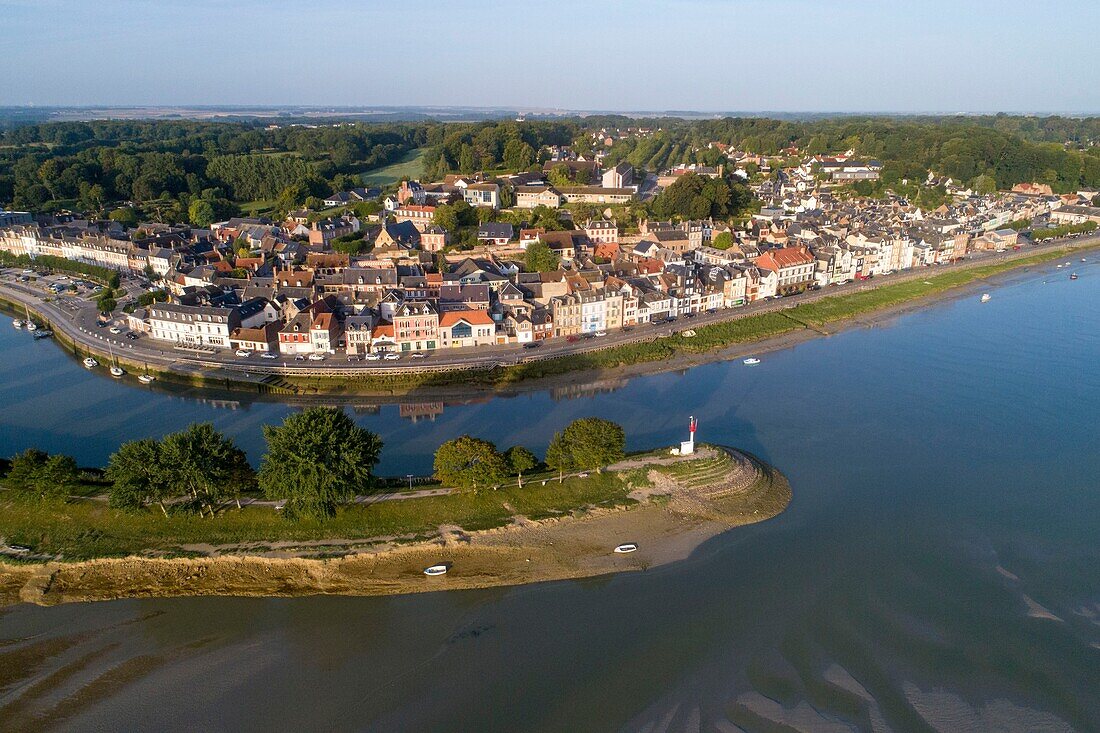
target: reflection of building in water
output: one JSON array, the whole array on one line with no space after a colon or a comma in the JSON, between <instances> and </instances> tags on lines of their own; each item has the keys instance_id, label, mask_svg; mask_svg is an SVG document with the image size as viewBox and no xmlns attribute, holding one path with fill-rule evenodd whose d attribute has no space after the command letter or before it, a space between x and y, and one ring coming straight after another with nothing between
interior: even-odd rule
<instances>
[{"instance_id":1,"label":"reflection of building in water","mask_svg":"<svg viewBox=\"0 0 1100 733\"><path fill-rule=\"evenodd\" d=\"M626 383L626 379L608 379L591 382L571 384L558 387L551 390L551 397L555 400L571 399L610 393L622 388Z\"/></svg>"},{"instance_id":2,"label":"reflection of building in water","mask_svg":"<svg viewBox=\"0 0 1100 733\"><path fill-rule=\"evenodd\" d=\"M444 403L441 401L437 402L413 403L400 403L399 410L400 417L411 420L414 423L425 418L432 420L443 413L444 407Z\"/></svg>"},{"instance_id":3,"label":"reflection of building in water","mask_svg":"<svg viewBox=\"0 0 1100 733\"><path fill-rule=\"evenodd\" d=\"M378 415L380 412L381 406L377 404L353 404L352 407L353 412L358 415Z\"/></svg>"},{"instance_id":4,"label":"reflection of building in water","mask_svg":"<svg viewBox=\"0 0 1100 733\"><path fill-rule=\"evenodd\" d=\"M241 403L236 400L227 400L203 398L192 398L202 404L219 409L237 410L241 407Z\"/></svg>"}]
</instances>

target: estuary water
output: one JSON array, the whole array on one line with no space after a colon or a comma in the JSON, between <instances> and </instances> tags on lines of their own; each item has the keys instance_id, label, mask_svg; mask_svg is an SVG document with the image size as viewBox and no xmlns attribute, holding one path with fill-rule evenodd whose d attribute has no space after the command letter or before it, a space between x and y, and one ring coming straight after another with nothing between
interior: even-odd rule
<instances>
[{"instance_id":1,"label":"estuary water","mask_svg":"<svg viewBox=\"0 0 1100 733\"><path fill-rule=\"evenodd\" d=\"M763 364L719 363L622 382L457 404L410 400L403 405L349 406L358 421L385 438L384 474L427 471L437 443L465 432L542 451L552 434L577 417L596 414L624 424L630 448L656 447L684 439L689 414L700 418L699 439L748 449L788 475L795 499L779 518L715 537L685 561L640 573L502 589L383 598L209 599L148 600L0 610L0 729L119 730L695 731L846 730L1037 731L1100 730L1100 266L1076 262L1077 282L1053 265L989 282L988 304L971 295L763 356ZM83 464L101 464L119 441L178 429L195 420L211 420L258 458L263 448L260 426L278 421L296 406L146 388L87 372L58 348L0 326L0 454L34 446L74 454Z\"/></svg>"}]
</instances>

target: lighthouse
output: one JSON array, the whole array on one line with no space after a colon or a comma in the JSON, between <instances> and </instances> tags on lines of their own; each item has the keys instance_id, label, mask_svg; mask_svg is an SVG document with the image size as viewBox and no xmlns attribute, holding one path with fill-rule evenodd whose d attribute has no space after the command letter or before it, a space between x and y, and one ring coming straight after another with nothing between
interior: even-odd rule
<instances>
[{"instance_id":1,"label":"lighthouse","mask_svg":"<svg viewBox=\"0 0 1100 733\"><path fill-rule=\"evenodd\" d=\"M690 455L694 453L695 441L695 437L697 429L697 420L692 415L689 419L689 440L687 441L681 442L679 455Z\"/></svg>"}]
</instances>

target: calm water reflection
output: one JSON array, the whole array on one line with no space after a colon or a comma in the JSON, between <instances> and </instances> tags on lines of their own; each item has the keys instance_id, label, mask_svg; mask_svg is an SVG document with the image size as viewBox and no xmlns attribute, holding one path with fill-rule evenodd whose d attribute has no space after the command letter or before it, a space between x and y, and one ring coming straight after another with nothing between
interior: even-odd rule
<instances>
[{"instance_id":1,"label":"calm water reflection","mask_svg":"<svg viewBox=\"0 0 1100 733\"><path fill-rule=\"evenodd\" d=\"M541 449L554 431L580 415L598 414L624 423L632 448L678 441L688 414L700 415L702 438L748 448L785 470L795 490L791 509L771 522L716 537L686 562L640 574L511 589L379 599L189 599L6 610L0 620L0 666L18 659L24 673L0 675L0 717L27 727L249 730L771 730L776 723L812 730L1097 730L1100 722L1100 440L1094 427L1100 408L1100 270L1089 265L1074 284L1056 269L1001 280L987 305L972 297L769 355L759 368L719 363L676 374L635 379L611 393L566 399L543 393L444 408L434 419L404 420L397 405L355 412L357 420L385 436L385 471L426 470L437 442L464 432ZM58 358L55 348L0 328L0 453L32 445L71 452L87 463L100 463L119 440L176 429L194 420L212 420L257 455L261 448L260 428L293 408L257 402L229 409L111 381Z\"/></svg>"}]
</instances>

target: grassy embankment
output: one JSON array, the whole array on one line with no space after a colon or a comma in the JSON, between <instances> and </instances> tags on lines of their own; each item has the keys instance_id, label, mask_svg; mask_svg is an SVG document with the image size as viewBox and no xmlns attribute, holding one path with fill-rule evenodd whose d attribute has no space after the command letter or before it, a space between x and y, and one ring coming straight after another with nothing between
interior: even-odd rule
<instances>
[{"instance_id":1,"label":"grassy embankment","mask_svg":"<svg viewBox=\"0 0 1100 733\"><path fill-rule=\"evenodd\" d=\"M229 545L246 542L261 545L329 540L353 541L392 537L414 540L435 534L440 525L457 525L467 532L507 525L516 513L533 520L563 515L585 507L609 507L634 503L627 496L636 477L635 473L604 473L583 478L570 477L560 484L554 479L541 486L542 475L524 481L524 489L513 486L497 490L463 491L447 495L387 501L343 508L331 521L289 521L269 506L228 507L211 519L184 513L172 513L166 518L156 509L134 513L109 508L105 502L78 500L28 503L0 495L0 539L9 544L26 546L39 555L58 555L69 561L150 553L173 556L186 555L180 548L190 544Z\"/></svg>"},{"instance_id":2,"label":"grassy embankment","mask_svg":"<svg viewBox=\"0 0 1100 733\"><path fill-rule=\"evenodd\" d=\"M806 329L823 330L826 326L919 299L934 296L964 285L1014 269L1060 259L1066 256L1066 249L1038 253L1030 257L937 274L930 269L927 277L878 287L871 290L828 297L779 312L763 313L695 328L696 336L692 338L676 335L602 350L488 370L350 378L302 378L286 377L286 381L304 390L385 390L400 392L425 387L465 384L487 387L504 386L525 380L558 376L574 371L607 369L666 360L682 355L694 355L742 344L746 344Z\"/></svg>"}]
</instances>

